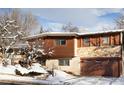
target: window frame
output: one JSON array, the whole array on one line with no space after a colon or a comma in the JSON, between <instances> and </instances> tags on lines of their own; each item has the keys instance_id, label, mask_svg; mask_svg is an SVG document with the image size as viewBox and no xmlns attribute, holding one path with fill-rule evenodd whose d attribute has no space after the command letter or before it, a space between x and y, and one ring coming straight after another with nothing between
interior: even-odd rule
<instances>
[{"instance_id":1,"label":"window frame","mask_svg":"<svg viewBox=\"0 0 124 93\"><path fill-rule=\"evenodd\" d=\"M84 37L82 38L83 40L83 46L90 46L90 37ZM88 41L85 41L86 40ZM86 44L86 42L87 42L87 43Z\"/></svg>"},{"instance_id":2,"label":"window frame","mask_svg":"<svg viewBox=\"0 0 124 93\"><path fill-rule=\"evenodd\" d=\"M66 44L66 39L57 39L56 38L55 43L57 46L65 46ZM64 44L62 43L63 41L64 40Z\"/></svg>"},{"instance_id":3,"label":"window frame","mask_svg":"<svg viewBox=\"0 0 124 93\"><path fill-rule=\"evenodd\" d=\"M109 36L103 36L102 39L102 45L109 45L110 43ZM105 41L105 39L106 39L106 40Z\"/></svg>"},{"instance_id":4,"label":"window frame","mask_svg":"<svg viewBox=\"0 0 124 93\"><path fill-rule=\"evenodd\" d=\"M68 59L59 59L59 64L57 65L62 66L70 66L70 60Z\"/></svg>"}]
</instances>

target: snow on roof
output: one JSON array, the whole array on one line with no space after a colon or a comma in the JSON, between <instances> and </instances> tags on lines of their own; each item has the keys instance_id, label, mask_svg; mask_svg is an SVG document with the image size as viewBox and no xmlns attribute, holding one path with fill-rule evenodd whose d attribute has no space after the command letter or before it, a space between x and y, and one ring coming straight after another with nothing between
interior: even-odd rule
<instances>
[{"instance_id":1,"label":"snow on roof","mask_svg":"<svg viewBox=\"0 0 124 93\"><path fill-rule=\"evenodd\" d=\"M31 39L40 37L53 36L74 36L87 35L91 35L98 34L109 33L120 32L124 32L124 29L116 29L114 30L99 31L93 31L95 32L91 31L93 32L89 31L79 33L75 32L47 32L39 34L26 37L23 38L26 39Z\"/></svg>"},{"instance_id":2,"label":"snow on roof","mask_svg":"<svg viewBox=\"0 0 124 93\"><path fill-rule=\"evenodd\" d=\"M46 33L42 33L40 34L34 35L27 37L23 38L25 39L29 39L41 37L52 36L76 36L78 34L75 32L44 32Z\"/></svg>"},{"instance_id":3,"label":"snow on roof","mask_svg":"<svg viewBox=\"0 0 124 93\"><path fill-rule=\"evenodd\" d=\"M109 33L120 32L124 32L124 29L114 29L116 30L111 30L99 31L89 32L89 31L81 33L76 33L79 35L87 35L98 34Z\"/></svg>"}]
</instances>

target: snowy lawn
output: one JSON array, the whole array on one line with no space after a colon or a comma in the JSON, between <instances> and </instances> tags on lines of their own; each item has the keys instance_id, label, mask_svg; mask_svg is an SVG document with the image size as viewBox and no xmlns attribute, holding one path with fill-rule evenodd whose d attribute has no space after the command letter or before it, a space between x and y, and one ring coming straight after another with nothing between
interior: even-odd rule
<instances>
[{"instance_id":1,"label":"snowy lawn","mask_svg":"<svg viewBox=\"0 0 124 93\"><path fill-rule=\"evenodd\" d=\"M47 73L47 71L46 71L41 67L37 64L35 64L29 69L23 68L18 65L14 66L9 65L6 67L0 66L0 84L5 84L3 83L8 84L6 83L11 84L38 84L45 85L45 84L52 85L53 84L57 85L55 84L62 85L66 84L73 85L124 85L124 76L118 78L108 77L110 78L100 77L79 77L71 75L59 70L54 70L54 76L50 75L45 79L44 80L42 75L41 75L30 77L32 76L20 76L15 74L15 69L16 69L20 70L23 74L26 73L35 71L38 72Z\"/></svg>"},{"instance_id":2,"label":"snowy lawn","mask_svg":"<svg viewBox=\"0 0 124 93\"><path fill-rule=\"evenodd\" d=\"M31 72L34 72L47 74L47 71L43 68L42 68L40 64L36 63L31 66L32 67L26 68L22 67L18 64L14 66L10 65L8 65L5 67L1 65L0 66L0 73L3 74L9 74L16 75L15 70L21 71L20 72L23 76L23 74L27 74Z\"/></svg>"},{"instance_id":3,"label":"snowy lawn","mask_svg":"<svg viewBox=\"0 0 124 93\"><path fill-rule=\"evenodd\" d=\"M42 79L42 75L38 76L31 77L27 76L21 76L12 74L14 75L10 75L10 72L9 74L5 73L0 73L0 82L6 83L9 82L7 83L21 84L39 84L44 85L49 84L47 85L56 84L64 84L65 82L63 81L74 78L74 76L67 74L65 72L57 70L53 71L55 72L55 75L54 76L50 75L49 76L47 79Z\"/></svg>"},{"instance_id":4,"label":"snowy lawn","mask_svg":"<svg viewBox=\"0 0 124 93\"><path fill-rule=\"evenodd\" d=\"M26 74L33 72L45 74L49 73L43 68L42 68L40 64L36 63L34 64L32 64L32 66L28 68L21 67L19 64L14 66L17 68L15 69L21 72L20 73L23 75Z\"/></svg>"},{"instance_id":5,"label":"snowy lawn","mask_svg":"<svg viewBox=\"0 0 124 93\"><path fill-rule=\"evenodd\" d=\"M58 84L65 85L63 84L68 85L124 85L124 76L122 77L117 78L111 77L106 78L108 77L77 77L70 75L67 74L67 73L60 71L56 70L55 73L56 73L55 77L49 76L51 77L49 77L46 79L50 81L47 83L52 84Z\"/></svg>"},{"instance_id":6,"label":"snowy lawn","mask_svg":"<svg viewBox=\"0 0 124 93\"><path fill-rule=\"evenodd\" d=\"M16 67L11 65L9 65L6 67L5 67L1 65L0 66L0 73L3 74L10 74L15 75L15 71Z\"/></svg>"}]
</instances>

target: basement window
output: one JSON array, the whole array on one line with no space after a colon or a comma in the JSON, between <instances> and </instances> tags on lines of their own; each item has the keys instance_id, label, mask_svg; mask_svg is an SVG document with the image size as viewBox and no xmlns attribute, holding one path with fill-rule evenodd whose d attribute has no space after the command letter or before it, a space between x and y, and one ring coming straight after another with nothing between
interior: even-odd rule
<instances>
[{"instance_id":1,"label":"basement window","mask_svg":"<svg viewBox=\"0 0 124 93\"><path fill-rule=\"evenodd\" d=\"M59 59L59 66L69 66L70 65L69 60L70 59Z\"/></svg>"},{"instance_id":2,"label":"basement window","mask_svg":"<svg viewBox=\"0 0 124 93\"><path fill-rule=\"evenodd\" d=\"M56 41L56 45L66 45L66 40L64 39L57 39Z\"/></svg>"},{"instance_id":3,"label":"basement window","mask_svg":"<svg viewBox=\"0 0 124 93\"><path fill-rule=\"evenodd\" d=\"M110 37L106 36L102 38L103 40L103 44L109 44L109 38Z\"/></svg>"}]
</instances>

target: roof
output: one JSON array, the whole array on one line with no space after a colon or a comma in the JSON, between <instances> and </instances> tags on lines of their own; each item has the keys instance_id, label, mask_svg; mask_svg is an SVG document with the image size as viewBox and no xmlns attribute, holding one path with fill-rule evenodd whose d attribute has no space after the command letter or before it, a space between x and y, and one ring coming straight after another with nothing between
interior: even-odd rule
<instances>
[{"instance_id":1,"label":"roof","mask_svg":"<svg viewBox=\"0 0 124 93\"><path fill-rule=\"evenodd\" d=\"M110 33L120 32L124 32L124 29L114 29L116 30L111 30L99 31L90 32L86 31L88 32L78 33L78 35L90 35L94 34L92 35L97 34Z\"/></svg>"},{"instance_id":2,"label":"roof","mask_svg":"<svg viewBox=\"0 0 124 93\"><path fill-rule=\"evenodd\" d=\"M91 31L93 32L89 31L80 33L74 32L47 32L35 35L27 36L29 37L24 37L24 39L31 39L40 37L53 36L76 36L89 35L99 34L108 33L122 32L124 32L124 29L116 29L114 30L99 31L93 31L95 32Z\"/></svg>"},{"instance_id":3,"label":"roof","mask_svg":"<svg viewBox=\"0 0 124 93\"><path fill-rule=\"evenodd\" d=\"M41 37L52 36L77 36L77 33L75 32L47 32L39 34L26 37L23 39L29 39Z\"/></svg>"}]
</instances>

